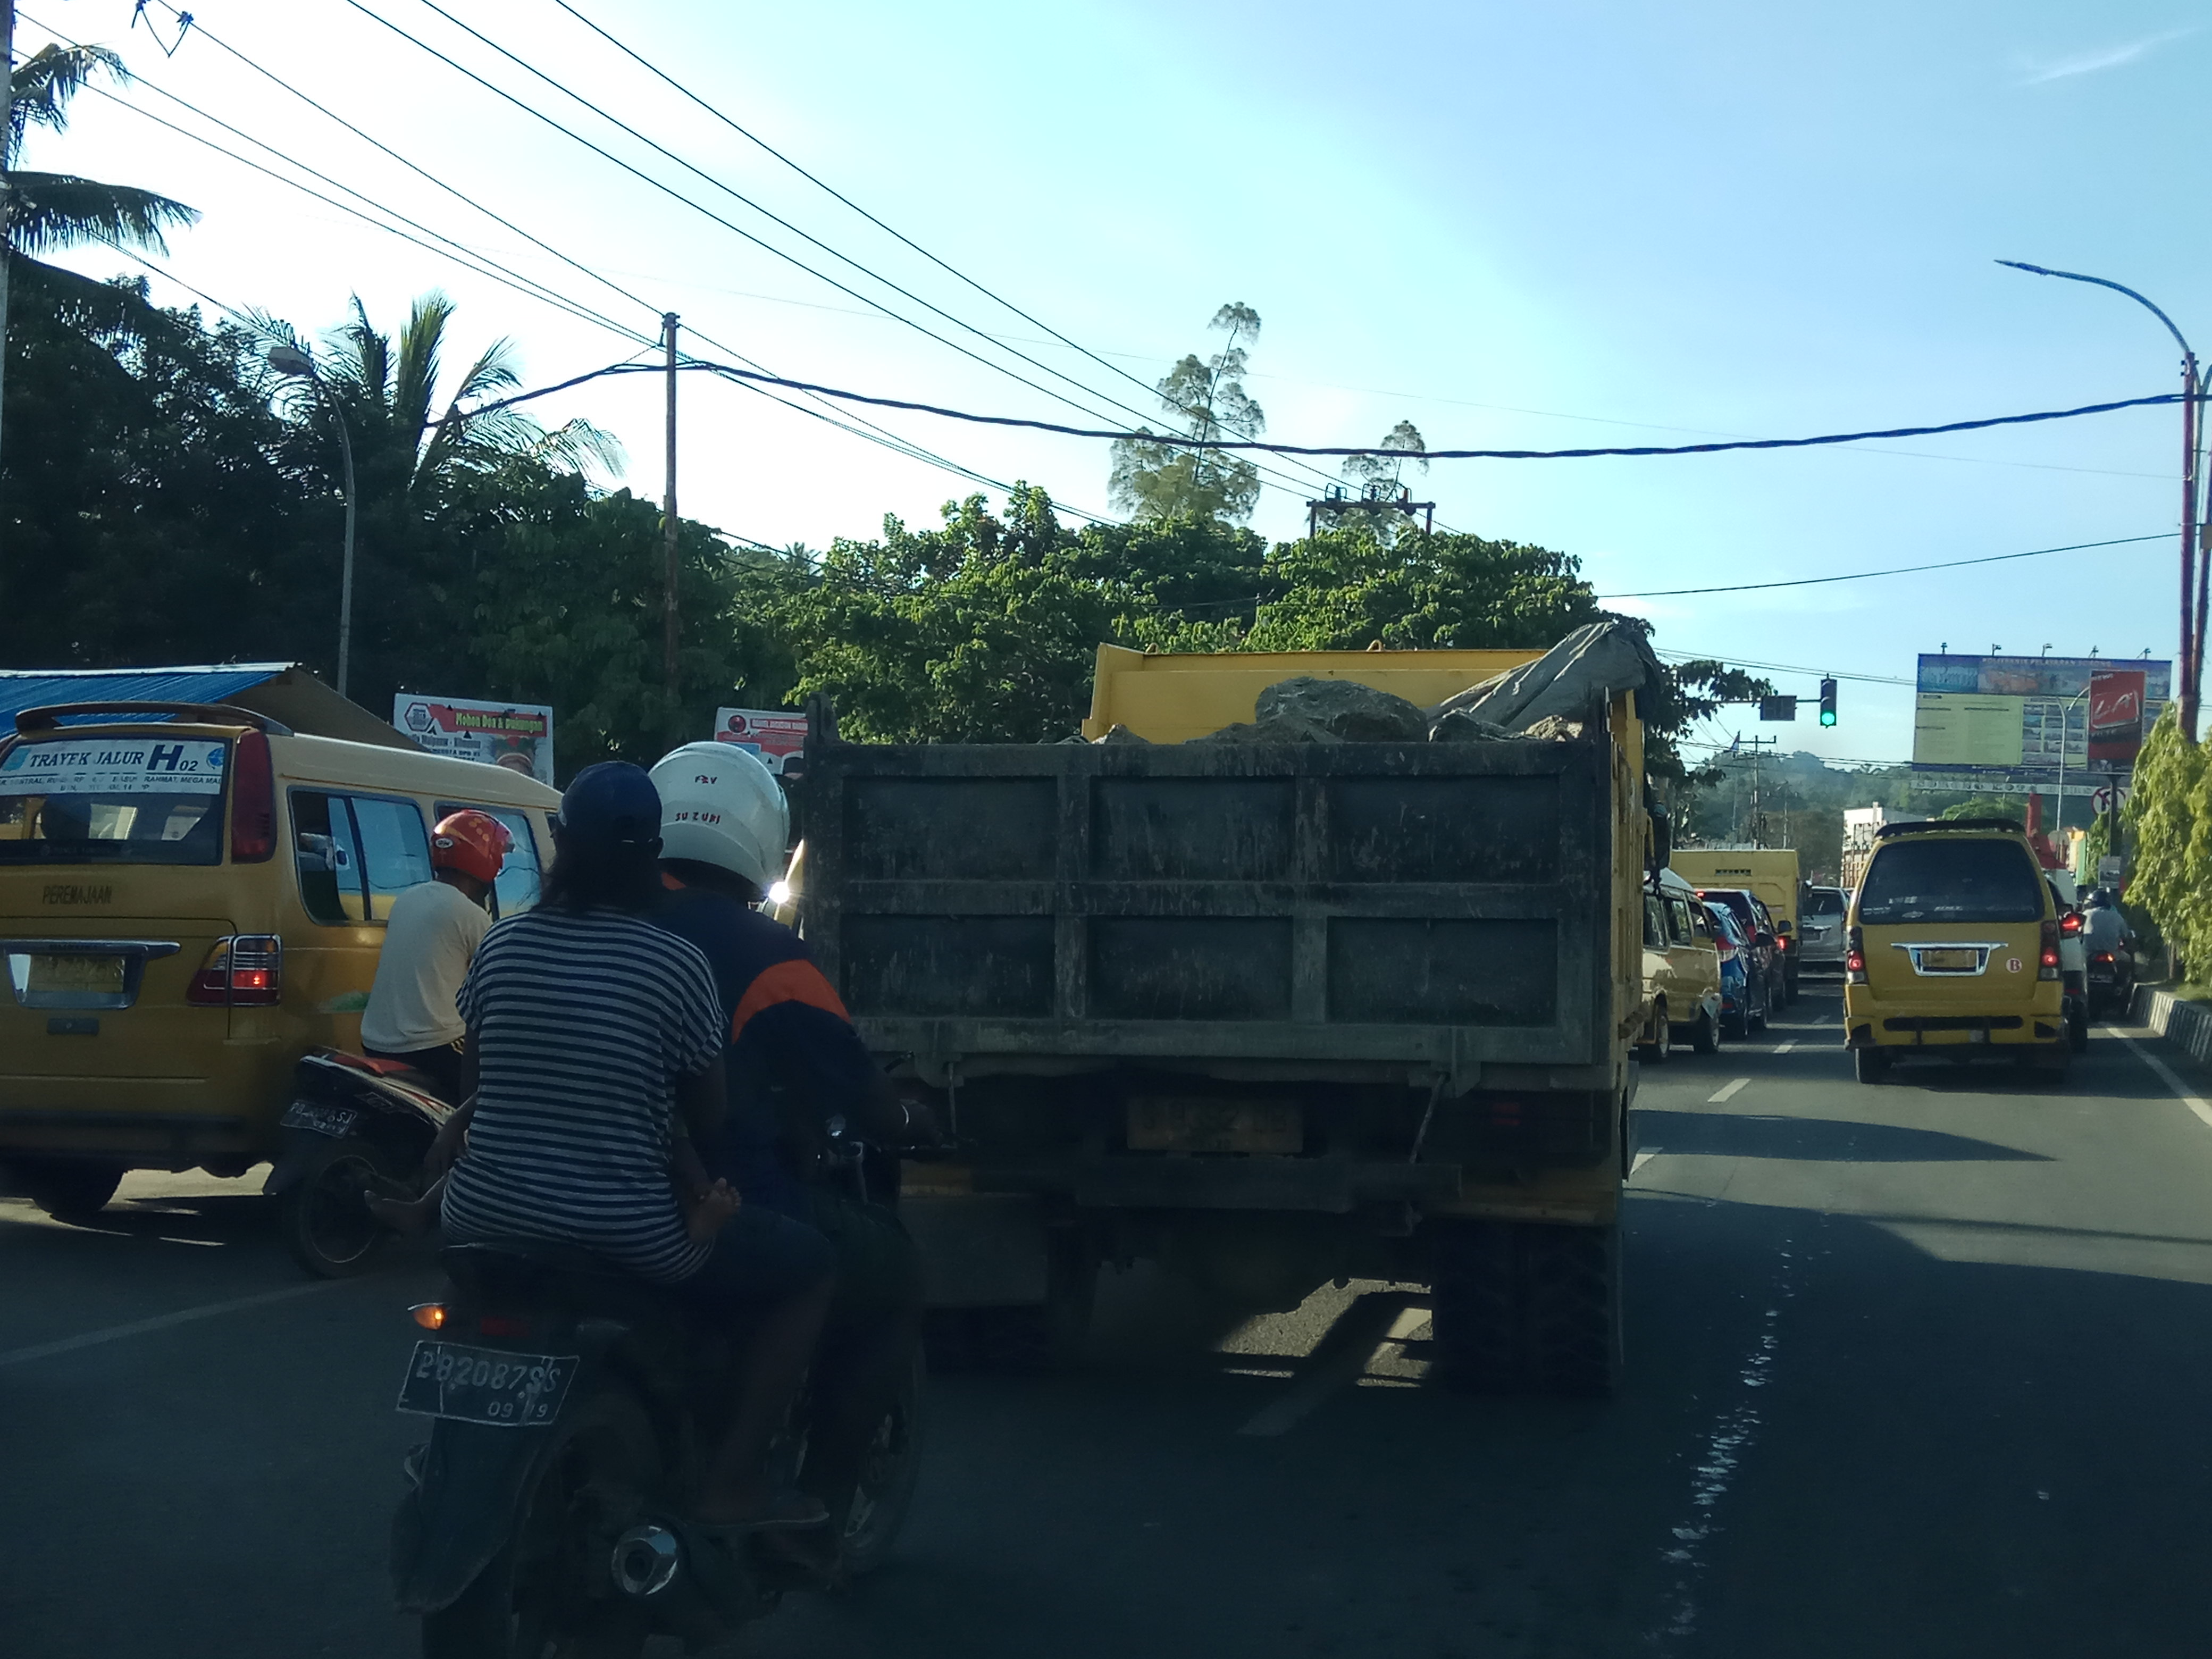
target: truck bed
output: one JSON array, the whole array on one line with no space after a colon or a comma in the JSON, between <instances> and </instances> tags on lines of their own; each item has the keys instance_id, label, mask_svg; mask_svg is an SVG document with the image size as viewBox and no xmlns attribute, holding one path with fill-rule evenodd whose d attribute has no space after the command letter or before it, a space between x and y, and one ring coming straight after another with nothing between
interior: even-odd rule
<instances>
[{"instance_id":1,"label":"truck bed","mask_svg":"<svg viewBox=\"0 0 2212 1659\"><path fill-rule=\"evenodd\" d=\"M1610 1087L1620 1047L1614 981L1615 745L1597 741L1307 744L867 745L817 740L807 752L808 870L802 902L808 942L875 1051L911 1055L921 1074L1063 1071L1133 1061L1256 1079L1278 1075L1444 1085L1454 1096L1480 1085Z\"/></svg>"}]
</instances>

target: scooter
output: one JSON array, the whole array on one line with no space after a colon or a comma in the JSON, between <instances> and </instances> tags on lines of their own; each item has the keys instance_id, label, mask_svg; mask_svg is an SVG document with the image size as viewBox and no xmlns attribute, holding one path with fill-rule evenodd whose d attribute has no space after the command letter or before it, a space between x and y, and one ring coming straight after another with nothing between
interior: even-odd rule
<instances>
[{"instance_id":1,"label":"scooter","mask_svg":"<svg viewBox=\"0 0 2212 1659\"><path fill-rule=\"evenodd\" d=\"M452 1286L444 1300L410 1310L422 1331L404 1374L398 1409L431 1419L429 1438L404 1462L407 1486L392 1529L392 1582L399 1610L420 1616L425 1659L520 1659L551 1651L636 1659L654 1637L673 1637L690 1650L722 1642L794 1589L828 1588L879 1565L902 1524L917 1482L923 1373L919 1350L876 1431L852 1502L822 1530L747 1537L708 1533L689 1520L707 1455L724 1429L740 1346L726 1329L691 1318L668 1295L567 1245L514 1241L450 1246L441 1254ZM794 1485L804 1467L809 1405L804 1393L771 1460L780 1483Z\"/></svg>"},{"instance_id":2,"label":"scooter","mask_svg":"<svg viewBox=\"0 0 2212 1659\"><path fill-rule=\"evenodd\" d=\"M2135 977L2135 961L2132 951L2124 944L2113 951L2098 951L2089 953L2087 968L2087 1000L2092 1014L2126 1009L2132 998Z\"/></svg>"},{"instance_id":3,"label":"scooter","mask_svg":"<svg viewBox=\"0 0 2212 1659\"><path fill-rule=\"evenodd\" d=\"M424 1156L456 1105L437 1096L431 1079L402 1063L325 1048L305 1054L295 1067L293 1099L280 1123L283 1144L263 1190L276 1200L281 1232L294 1256L310 1274L329 1279L366 1271L390 1233L369 1214L362 1195L372 1188L394 1198L418 1195Z\"/></svg>"}]
</instances>

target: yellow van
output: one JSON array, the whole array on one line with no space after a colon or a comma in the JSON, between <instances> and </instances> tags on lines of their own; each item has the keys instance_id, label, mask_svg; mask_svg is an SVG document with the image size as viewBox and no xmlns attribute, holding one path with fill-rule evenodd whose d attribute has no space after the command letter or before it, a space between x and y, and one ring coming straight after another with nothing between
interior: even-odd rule
<instances>
[{"instance_id":1,"label":"yellow van","mask_svg":"<svg viewBox=\"0 0 2212 1659\"><path fill-rule=\"evenodd\" d=\"M1644 896L1644 981L1648 1012L1638 1046L1646 1061L1664 1062L1675 1040L1687 1041L1700 1054L1717 1052L1722 1035L1722 982L1717 945L1709 915L1690 885L1670 870L1662 869L1647 886Z\"/></svg>"},{"instance_id":2,"label":"yellow van","mask_svg":"<svg viewBox=\"0 0 2212 1659\"><path fill-rule=\"evenodd\" d=\"M1852 902L1848 922L1844 997L1846 1037L1860 1082L1879 1082L1897 1058L1909 1054L1963 1060L2007 1049L2015 1058L2063 1073L2071 1055L2064 1013L2060 920L2051 890L2019 826L1997 818L1893 823L1877 830L1869 863Z\"/></svg>"},{"instance_id":3,"label":"yellow van","mask_svg":"<svg viewBox=\"0 0 2212 1659\"><path fill-rule=\"evenodd\" d=\"M1747 889L1765 904L1776 923L1777 944L1783 964L1783 1002L1796 1001L1799 990L1801 866L1799 852L1795 848L1674 848L1668 866L1695 888Z\"/></svg>"},{"instance_id":4,"label":"yellow van","mask_svg":"<svg viewBox=\"0 0 2212 1659\"><path fill-rule=\"evenodd\" d=\"M0 1004L0 1163L49 1214L82 1219L104 1206L128 1169L190 1170L235 1177L274 1152L295 1061L316 1045L359 1050L359 1024L394 895L430 877L428 827L461 805L486 810L508 827L516 843L495 889L502 914L533 904L550 853L555 791L513 770L397 748L294 733L273 719L223 704L70 705L23 711L0 750L0 945L9 987Z\"/></svg>"}]
</instances>

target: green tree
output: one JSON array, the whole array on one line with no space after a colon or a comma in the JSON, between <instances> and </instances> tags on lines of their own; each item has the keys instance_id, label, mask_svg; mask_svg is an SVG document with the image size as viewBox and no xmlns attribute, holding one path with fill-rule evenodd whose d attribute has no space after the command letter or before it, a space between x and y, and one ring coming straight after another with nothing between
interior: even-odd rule
<instances>
[{"instance_id":1,"label":"green tree","mask_svg":"<svg viewBox=\"0 0 2212 1659\"><path fill-rule=\"evenodd\" d=\"M2135 763L2132 790L2123 809L2124 823L2136 852L2127 900L2151 916L2163 937L2180 953L2194 975L2212 964L2212 800L2208 799L2206 760L2201 749L2185 739L2179 726L2176 705L2168 704L2146 739Z\"/></svg>"},{"instance_id":2,"label":"green tree","mask_svg":"<svg viewBox=\"0 0 2212 1659\"><path fill-rule=\"evenodd\" d=\"M1411 422L1401 420L1379 441L1379 449L1389 453L1353 456L1346 459L1340 471L1354 484L1359 501L1388 503L1404 495L1403 476L1405 465L1410 459L1425 473L1428 469L1424 437ZM1409 520L1400 512L1379 506L1354 506L1339 514L1335 521L1339 528L1363 528L1379 541L1388 543L1412 528Z\"/></svg>"},{"instance_id":3,"label":"green tree","mask_svg":"<svg viewBox=\"0 0 2212 1659\"><path fill-rule=\"evenodd\" d=\"M195 222L197 211L163 195L131 186L106 184L68 173L18 170L17 159L29 130L35 126L58 134L66 128L70 101L98 73L125 84L131 80L118 56L104 47L48 45L15 67L7 129L0 137L0 170L3 170L10 204L6 230L8 254L37 255L93 242L164 249L163 231Z\"/></svg>"},{"instance_id":4,"label":"green tree","mask_svg":"<svg viewBox=\"0 0 2212 1659\"><path fill-rule=\"evenodd\" d=\"M1113 447L1109 489L1110 504L1143 518L1186 517L1235 524L1249 518L1261 488L1255 464L1233 453L1159 442L1146 427L1144 436L1117 440ZM1223 349L1206 360L1190 353L1179 361L1157 386L1163 407L1178 423L1181 434L1202 442L1256 438L1265 427L1264 412L1241 383L1248 365L1247 344L1258 337L1261 320L1255 310L1240 301L1222 305L1209 325L1228 336Z\"/></svg>"}]
</instances>

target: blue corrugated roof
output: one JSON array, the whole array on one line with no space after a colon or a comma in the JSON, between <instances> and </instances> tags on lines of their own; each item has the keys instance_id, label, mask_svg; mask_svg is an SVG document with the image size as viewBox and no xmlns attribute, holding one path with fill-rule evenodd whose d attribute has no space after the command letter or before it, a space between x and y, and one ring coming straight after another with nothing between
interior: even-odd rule
<instances>
[{"instance_id":1,"label":"blue corrugated roof","mask_svg":"<svg viewBox=\"0 0 2212 1659\"><path fill-rule=\"evenodd\" d=\"M27 708L101 700L216 703L272 678L292 665L284 662L136 669L71 671L0 670L0 734L13 729L14 714Z\"/></svg>"}]
</instances>

